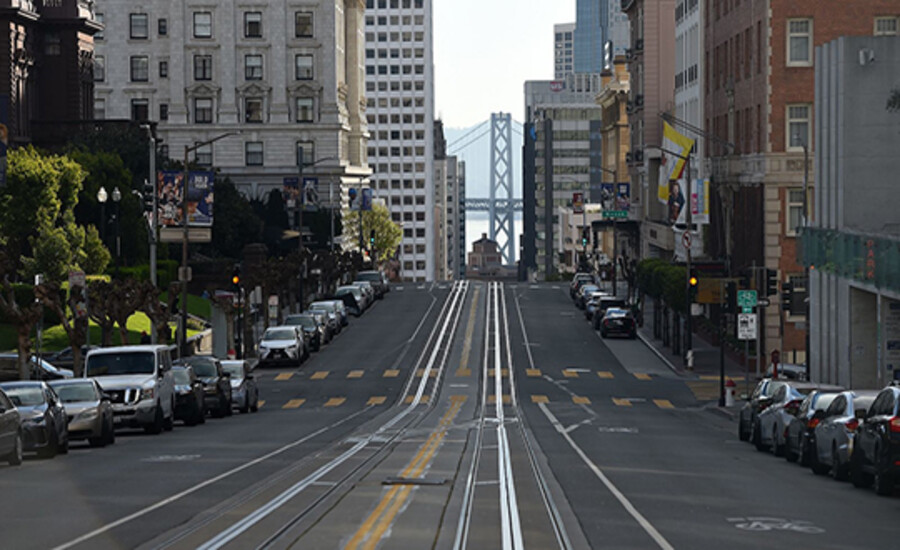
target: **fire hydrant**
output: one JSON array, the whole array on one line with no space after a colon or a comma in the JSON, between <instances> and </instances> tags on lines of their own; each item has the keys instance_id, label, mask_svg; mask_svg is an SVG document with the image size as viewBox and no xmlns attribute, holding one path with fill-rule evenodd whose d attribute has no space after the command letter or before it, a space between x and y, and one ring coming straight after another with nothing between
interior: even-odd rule
<instances>
[{"instance_id":1,"label":"fire hydrant","mask_svg":"<svg viewBox=\"0 0 900 550\"><path fill-rule=\"evenodd\" d=\"M735 402L735 397L736 385L734 381L730 379L728 379L725 384L725 406L730 407L734 406Z\"/></svg>"}]
</instances>

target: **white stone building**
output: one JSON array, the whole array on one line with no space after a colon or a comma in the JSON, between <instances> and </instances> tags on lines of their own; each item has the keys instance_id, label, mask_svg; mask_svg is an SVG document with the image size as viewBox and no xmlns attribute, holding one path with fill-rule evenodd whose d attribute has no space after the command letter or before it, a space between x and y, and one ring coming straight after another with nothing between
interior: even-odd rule
<instances>
[{"instance_id":1,"label":"white stone building","mask_svg":"<svg viewBox=\"0 0 900 550\"><path fill-rule=\"evenodd\" d=\"M574 36L576 25L575 23L554 24L554 79L559 80L564 79L566 75L574 71Z\"/></svg>"},{"instance_id":2,"label":"white stone building","mask_svg":"<svg viewBox=\"0 0 900 550\"><path fill-rule=\"evenodd\" d=\"M106 28L96 43L95 119L144 119L158 123L157 131L164 153L177 160L183 159L185 148L231 132L238 133L192 152L191 160L220 170L249 195L262 198L269 190L280 188L285 177L297 176L300 149L306 176L319 176L319 196L327 200L330 185L336 202L342 195L338 186L358 185L370 173L366 160L368 132L364 100L364 3L360 0L255 0L251 2L186 0L148 0L140 3L124 0L96 0L96 13Z\"/></svg>"},{"instance_id":3,"label":"white stone building","mask_svg":"<svg viewBox=\"0 0 900 550\"><path fill-rule=\"evenodd\" d=\"M403 237L399 252L400 277L406 280L432 281L436 278L434 154L434 90L432 0L367 0L365 20L366 38L366 89L368 126L370 130L369 159L372 169L374 194L385 199L394 221L402 224Z\"/></svg>"}]
</instances>

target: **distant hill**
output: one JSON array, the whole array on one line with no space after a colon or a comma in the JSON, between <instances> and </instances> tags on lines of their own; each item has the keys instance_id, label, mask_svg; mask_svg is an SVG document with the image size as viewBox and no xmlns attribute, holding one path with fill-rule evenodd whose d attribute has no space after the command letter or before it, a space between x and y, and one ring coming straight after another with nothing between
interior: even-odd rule
<instances>
[{"instance_id":1,"label":"distant hill","mask_svg":"<svg viewBox=\"0 0 900 550\"><path fill-rule=\"evenodd\" d=\"M466 161L466 196L474 198L488 198L490 194L490 166L491 154L490 131L490 114L483 124L465 128L453 128L445 127L444 132L448 147L448 155L455 155L461 160ZM521 157L523 139L521 133L521 126L514 121L512 135L512 157L513 166L511 172L514 198L522 198Z\"/></svg>"}]
</instances>

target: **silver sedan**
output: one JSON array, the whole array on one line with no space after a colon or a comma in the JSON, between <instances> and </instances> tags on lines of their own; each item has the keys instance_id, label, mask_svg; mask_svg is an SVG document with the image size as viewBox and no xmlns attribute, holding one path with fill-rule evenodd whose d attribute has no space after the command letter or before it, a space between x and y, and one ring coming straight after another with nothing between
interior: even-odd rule
<instances>
[{"instance_id":1,"label":"silver sedan","mask_svg":"<svg viewBox=\"0 0 900 550\"><path fill-rule=\"evenodd\" d=\"M101 447L115 442L113 411L110 401L103 393L97 382L93 379L66 379L47 382L58 396L65 410L68 421L68 427L69 439L87 439L90 445L94 447Z\"/></svg>"},{"instance_id":2,"label":"silver sedan","mask_svg":"<svg viewBox=\"0 0 900 550\"><path fill-rule=\"evenodd\" d=\"M232 403L234 407L238 408L241 413L254 412L258 410L259 395L258 388L255 378L250 370L249 365L246 360L223 360L221 363L224 371L229 374L232 392Z\"/></svg>"}]
</instances>

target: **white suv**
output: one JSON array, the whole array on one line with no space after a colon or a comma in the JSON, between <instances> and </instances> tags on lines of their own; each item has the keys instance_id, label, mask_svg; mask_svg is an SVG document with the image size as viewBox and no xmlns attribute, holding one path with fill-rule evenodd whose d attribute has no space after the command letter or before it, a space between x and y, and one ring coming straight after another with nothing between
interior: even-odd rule
<instances>
[{"instance_id":1,"label":"white suv","mask_svg":"<svg viewBox=\"0 0 900 550\"><path fill-rule=\"evenodd\" d=\"M105 394L109 394L113 407L115 427L139 427L150 433L156 434L164 430L172 430L175 408L174 378L171 370L172 364L169 345L139 345L92 349L86 357L84 377L95 378Z\"/></svg>"}]
</instances>

